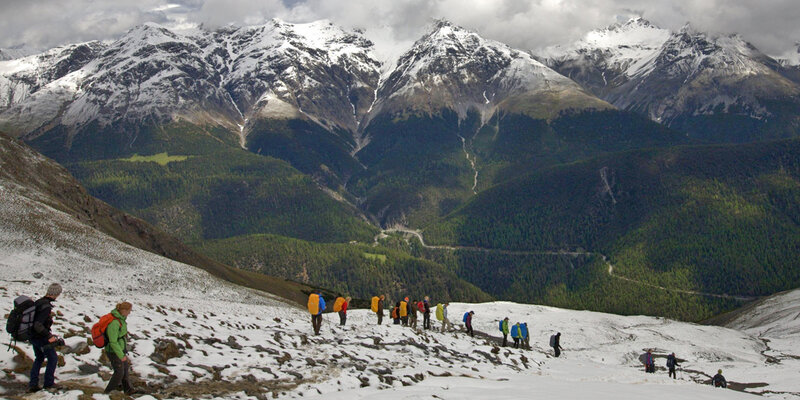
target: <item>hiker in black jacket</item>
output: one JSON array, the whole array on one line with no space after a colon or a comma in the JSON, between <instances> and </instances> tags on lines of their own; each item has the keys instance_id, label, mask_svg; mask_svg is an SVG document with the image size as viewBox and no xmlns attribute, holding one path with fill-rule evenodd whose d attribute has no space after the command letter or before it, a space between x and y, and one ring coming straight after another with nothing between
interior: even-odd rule
<instances>
[{"instance_id":1,"label":"hiker in black jacket","mask_svg":"<svg viewBox=\"0 0 800 400\"><path fill-rule=\"evenodd\" d=\"M430 300L429 296L425 296L423 304L424 304L423 317L423 328L427 330L431 329L431 319L430 317L431 313Z\"/></svg>"},{"instance_id":2,"label":"hiker in black jacket","mask_svg":"<svg viewBox=\"0 0 800 400\"><path fill-rule=\"evenodd\" d=\"M557 334L553 336L552 346L554 349L554 355L556 358L560 356L561 352L563 349L560 345L560 340L561 334L559 331Z\"/></svg>"},{"instance_id":3,"label":"hiker in black jacket","mask_svg":"<svg viewBox=\"0 0 800 400\"><path fill-rule=\"evenodd\" d=\"M678 360L676 359L675 354L673 351L667 358L667 365L669 372L669 376L673 378L674 379L676 379L676 367L679 366Z\"/></svg>"},{"instance_id":4,"label":"hiker in black jacket","mask_svg":"<svg viewBox=\"0 0 800 400\"><path fill-rule=\"evenodd\" d=\"M55 372L58 362L58 356L55 350L55 345L60 339L51 333L51 328L53 324L52 313L52 302L58 298L62 291L61 285L57 283L53 283L48 288L45 296L35 302L36 310L32 329L33 331L30 341L32 345L35 357L30 374L29 391L34 392L41 390L38 385L40 369L46 357L47 363L44 379L44 389L58 389L54 382L55 378Z\"/></svg>"}]
</instances>

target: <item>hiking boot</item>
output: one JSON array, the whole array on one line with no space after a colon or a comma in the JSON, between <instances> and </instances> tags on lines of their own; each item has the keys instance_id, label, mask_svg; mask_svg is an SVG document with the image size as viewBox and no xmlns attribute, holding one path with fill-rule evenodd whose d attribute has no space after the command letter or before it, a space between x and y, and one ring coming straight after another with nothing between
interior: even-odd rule
<instances>
[{"instance_id":1,"label":"hiking boot","mask_svg":"<svg viewBox=\"0 0 800 400\"><path fill-rule=\"evenodd\" d=\"M28 388L28 392L31 393L35 393L41 390L41 388L37 386L32 386Z\"/></svg>"},{"instance_id":2,"label":"hiking boot","mask_svg":"<svg viewBox=\"0 0 800 400\"><path fill-rule=\"evenodd\" d=\"M51 392L59 391L63 389L63 387L57 384L53 384L55 385L45 386L42 388L45 390Z\"/></svg>"}]
</instances>

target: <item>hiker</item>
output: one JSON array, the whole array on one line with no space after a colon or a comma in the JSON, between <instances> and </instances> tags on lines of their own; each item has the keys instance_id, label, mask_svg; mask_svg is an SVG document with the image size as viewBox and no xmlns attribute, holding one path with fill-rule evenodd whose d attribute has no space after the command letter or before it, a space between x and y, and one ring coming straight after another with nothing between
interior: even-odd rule
<instances>
[{"instance_id":1,"label":"hiker","mask_svg":"<svg viewBox=\"0 0 800 400\"><path fill-rule=\"evenodd\" d=\"M679 366L678 360L677 360L674 352L667 357L667 361L666 364L668 368L669 372L669 376L673 378L674 379L676 379L676 367Z\"/></svg>"},{"instance_id":2,"label":"hiker","mask_svg":"<svg viewBox=\"0 0 800 400\"><path fill-rule=\"evenodd\" d=\"M417 328L417 324L418 316L417 318L418 305L416 301L412 301L408 303L408 307L409 311L408 310L409 320L409 327L416 330Z\"/></svg>"},{"instance_id":3,"label":"hiker","mask_svg":"<svg viewBox=\"0 0 800 400\"><path fill-rule=\"evenodd\" d=\"M399 313L401 302L397 302L391 313L391 316L393 320L393 324L397 324L396 325L401 323L401 319Z\"/></svg>"},{"instance_id":4,"label":"hiker","mask_svg":"<svg viewBox=\"0 0 800 400\"><path fill-rule=\"evenodd\" d=\"M108 394L114 390L118 390L121 384L123 390L126 395L130 395L135 392L130 382L129 373L131 362L128 356L127 343L127 339L128 329L126 320L132 310L132 304L128 302L123 302L118 304L111 313L114 318L107 326L105 332L108 339L104 349L113 369L113 374L104 392Z\"/></svg>"},{"instance_id":5,"label":"hiker","mask_svg":"<svg viewBox=\"0 0 800 400\"><path fill-rule=\"evenodd\" d=\"M60 388L55 384L55 372L58 362L58 356L55 349L56 345L60 343L63 345L63 340L51 333L51 328L53 324L52 313L52 304L60 295L62 291L61 285L57 283L52 283L47 289L45 296L39 299L35 303L35 313L30 342L32 345L35 357L30 373L29 392L36 392L40 390L38 385L40 370L45 358L47 359L47 365L45 371L43 386L44 390L56 390Z\"/></svg>"},{"instance_id":6,"label":"hiker","mask_svg":"<svg viewBox=\"0 0 800 400\"><path fill-rule=\"evenodd\" d=\"M655 373L655 368L654 361L651 349L648 349L644 357L645 372L648 373Z\"/></svg>"},{"instance_id":7,"label":"hiker","mask_svg":"<svg viewBox=\"0 0 800 400\"><path fill-rule=\"evenodd\" d=\"M722 374L722 370L720 369L716 375L712 378L711 382L714 387L728 388L727 387L727 382L726 380Z\"/></svg>"},{"instance_id":8,"label":"hiker","mask_svg":"<svg viewBox=\"0 0 800 400\"><path fill-rule=\"evenodd\" d=\"M500 321L499 325L499 329L503 335L502 347L506 347L507 345L507 339L509 332L509 327L508 323L509 319L510 318L506 317L504 319Z\"/></svg>"},{"instance_id":9,"label":"hiker","mask_svg":"<svg viewBox=\"0 0 800 400\"><path fill-rule=\"evenodd\" d=\"M431 329L431 322L430 315L431 313L430 300L429 296L425 296L424 299L423 304L424 308L423 315L424 319L423 323L423 327L426 331Z\"/></svg>"},{"instance_id":10,"label":"hiker","mask_svg":"<svg viewBox=\"0 0 800 400\"><path fill-rule=\"evenodd\" d=\"M378 326L382 324L384 313L384 307L385 295L381 294L378 298L373 298L373 311L377 313L377 320Z\"/></svg>"},{"instance_id":11,"label":"hiker","mask_svg":"<svg viewBox=\"0 0 800 400\"><path fill-rule=\"evenodd\" d=\"M340 319L340 326L345 326L347 309L350 301L351 301L351 297L344 298L340 297L341 298L337 298L336 302L334 305L334 311L338 312Z\"/></svg>"},{"instance_id":12,"label":"hiker","mask_svg":"<svg viewBox=\"0 0 800 400\"><path fill-rule=\"evenodd\" d=\"M312 317L312 326L315 335L319 335L319 332L321 328L322 320L322 314L326 307L326 304L323 298L321 290L320 290L315 293L312 293L309 297L308 305L308 309Z\"/></svg>"},{"instance_id":13,"label":"hiker","mask_svg":"<svg viewBox=\"0 0 800 400\"><path fill-rule=\"evenodd\" d=\"M441 330L443 334L446 331L448 327L452 328L452 323L449 321L448 316L448 309L449 303L443 303L445 304L440 304L441 308L441 316L442 326ZM438 306L437 308L437 317L438 315Z\"/></svg>"},{"instance_id":14,"label":"hiker","mask_svg":"<svg viewBox=\"0 0 800 400\"><path fill-rule=\"evenodd\" d=\"M520 332L521 338L522 348L530 349L529 338L527 323L522 323L520 326Z\"/></svg>"},{"instance_id":15,"label":"hiker","mask_svg":"<svg viewBox=\"0 0 800 400\"><path fill-rule=\"evenodd\" d=\"M472 325L472 320L474 313L474 311L470 311L464 314L463 321L465 324L466 329L466 333L470 334L471 337L474 337L474 333Z\"/></svg>"},{"instance_id":16,"label":"hiker","mask_svg":"<svg viewBox=\"0 0 800 400\"><path fill-rule=\"evenodd\" d=\"M405 297L405 299L401 301L398 307L399 307L399 315L401 322L403 326L408 326L408 310L409 312L408 303L409 302L408 297Z\"/></svg>"},{"instance_id":17,"label":"hiker","mask_svg":"<svg viewBox=\"0 0 800 400\"><path fill-rule=\"evenodd\" d=\"M514 348L519 348L520 344L520 325L521 324L517 323L516 324L512 326L510 331L512 339L513 339L514 343Z\"/></svg>"},{"instance_id":18,"label":"hiker","mask_svg":"<svg viewBox=\"0 0 800 400\"><path fill-rule=\"evenodd\" d=\"M560 355L563 349L560 345L560 341L561 333L559 332L556 334L551 336L550 341L550 345L554 350L554 355L557 359Z\"/></svg>"}]
</instances>

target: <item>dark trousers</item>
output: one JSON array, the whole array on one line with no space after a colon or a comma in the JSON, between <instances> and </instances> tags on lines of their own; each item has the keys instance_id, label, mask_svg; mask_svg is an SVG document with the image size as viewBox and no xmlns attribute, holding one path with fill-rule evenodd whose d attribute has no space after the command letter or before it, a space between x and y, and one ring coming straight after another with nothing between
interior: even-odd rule
<instances>
[{"instance_id":1,"label":"dark trousers","mask_svg":"<svg viewBox=\"0 0 800 400\"><path fill-rule=\"evenodd\" d=\"M346 321L346 312L342 311L340 311L338 312L340 319L340 325L343 326L345 325Z\"/></svg>"},{"instance_id":2,"label":"dark trousers","mask_svg":"<svg viewBox=\"0 0 800 400\"><path fill-rule=\"evenodd\" d=\"M114 390L118 390L122 385L122 390L127 393L131 391L132 389L129 378L130 360L123 362L114 352L108 351L106 353L114 371L112 376L105 390L105 393L109 393Z\"/></svg>"},{"instance_id":3,"label":"dark trousers","mask_svg":"<svg viewBox=\"0 0 800 400\"><path fill-rule=\"evenodd\" d=\"M54 385L55 372L58 362L58 356L54 347L47 345L49 344L48 339L31 339L31 343L34 351L35 357L30 374L29 388L38 387L39 377L41 367L45 359L47 360L47 364L44 379L44 387L46 388Z\"/></svg>"},{"instance_id":4,"label":"dark trousers","mask_svg":"<svg viewBox=\"0 0 800 400\"><path fill-rule=\"evenodd\" d=\"M676 379L676 372L675 368L669 368L669 371L668 375L674 379Z\"/></svg>"},{"instance_id":5,"label":"dark trousers","mask_svg":"<svg viewBox=\"0 0 800 400\"><path fill-rule=\"evenodd\" d=\"M649 373L655 373L655 368L654 364L647 364L646 367L646 372Z\"/></svg>"},{"instance_id":6,"label":"dark trousers","mask_svg":"<svg viewBox=\"0 0 800 400\"><path fill-rule=\"evenodd\" d=\"M555 357L559 357L561 353L560 348L558 347L554 347L554 352Z\"/></svg>"},{"instance_id":7,"label":"dark trousers","mask_svg":"<svg viewBox=\"0 0 800 400\"><path fill-rule=\"evenodd\" d=\"M380 325L382 324L383 316L384 316L382 312L377 314L377 324Z\"/></svg>"},{"instance_id":8,"label":"dark trousers","mask_svg":"<svg viewBox=\"0 0 800 400\"><path fill-rule=\"evenodd\" d=\"M503 337L502 347L506 347L507 345L507 338L508 334L505 333L504 332Z\"/></svg>"},{"instance_id":9,"label":"dark trousers","mask_svg":"<svg viewBox=\"0 0 800 400\"><path fill-rule=\"evenodd\" d=\"M466 332L472 336L474 337L474 332L471 323L466 323Z\"/></svg>"},{"instance_id":10,"label":"dark trousers","mask_svg":"<svg viewBox=\"0 0 800 400\"><path fill-rule=\"evenodd\" d=\"M321 327L322 321L322 314L312 315L312 325L315 335L318 335Z\"/></svg>"},{"instance_id":11,"label":"dark trousers","mask_svg":"<svg viewBox=\"0 0 800 400\"><path fill-rule=\"evenodd\" d=\"M403 326L408 326L408 322L409 318L408 316L405 316L400 318Z\"/></svg>"},{"instance_id":12,"label":"dark trousers","mask_svg":"<svg viewBox=\"0 0 800 400\"><path fill-rule=\"evenodd\" d=\"M520 340L520 338L519 337L515 337L513 338L514 344L514 348L519 348Z\"/></svg>"},{"instance_id":13,"label":"dark trousers","mask_svg":"<svg viewBox=\"0 0 800 400\"><path fill-rule=\"evenodd\" d=\"M425 312L424 314L424 318L423 325L424 329L431 329L431 325L430 312Z\"/></svg>"}]
</instances>

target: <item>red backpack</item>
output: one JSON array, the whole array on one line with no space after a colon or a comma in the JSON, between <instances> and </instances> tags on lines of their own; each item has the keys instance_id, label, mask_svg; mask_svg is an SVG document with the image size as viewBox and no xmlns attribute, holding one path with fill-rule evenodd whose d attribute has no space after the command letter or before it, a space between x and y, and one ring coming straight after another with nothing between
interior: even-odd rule
<instances>
[{"instance_id":1,"label":"red backpack","mask_svg":"<svg viewBox=\"0 0 800 400\"><path fill-rule=\"evenodd\" d=\"M103 348L108 344L108 339L106 335L106 331L109 324L113 321L117 319L113 314L109 313L100 318L98 322L92 326L91 332L92 336L92 340L95 346L99 348Z\"/></svg>"},{"instance_id":2,"label":"red backpack","mask_svg":"<svg viewBox=\"0 0 800 400\"><path fill-rule=\"evenodd\" d=\"M423 301L419 301L417 304L417 307L420 312L424 312L424 303Z\"/></svg>"}]
</instances>

